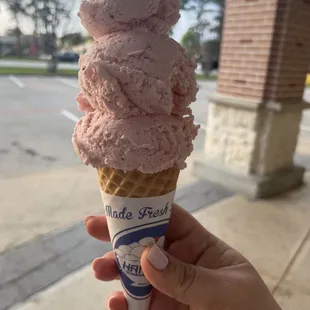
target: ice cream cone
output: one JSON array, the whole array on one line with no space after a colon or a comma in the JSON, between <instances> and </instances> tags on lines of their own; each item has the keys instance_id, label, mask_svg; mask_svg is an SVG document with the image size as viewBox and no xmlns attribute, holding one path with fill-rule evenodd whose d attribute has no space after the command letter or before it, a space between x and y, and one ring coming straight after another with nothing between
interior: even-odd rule
<instances>
[{"instance_id":1,"label":"ice cream cone","mask_svg":"<svg viewBox=\"0 0 310 310\"><path fill-rule=\"evenodd\" d=\"M98 169L99 181L109 228L110 235L121 277L123 287L128 304L129 310L148 310L151 298L151 294L152 288L144 276L140 264L140 258L146 247L156 243L161 247L164 247L165 235L171 212L171 205L174 199L175 191L179 173L179 167L175 167L153 174L147 174L137 171L125 172L111 168L102 168Z\"/></svg>"},{"instance_id":2,"label":"ice cream cone","mask_svg":"<svg viewBox=\"0 0 310 310\"><path fill-rule=\"evenodd\" d=\"M98 169L99 182L101 190L111 195L116 196L134 198L156 197L164 195L176 189L177 182L179 174L179 168L175 167L153 174L146 174L136 170L136 171L125 172L107 167Z\"/></svg>"}]
</instances>

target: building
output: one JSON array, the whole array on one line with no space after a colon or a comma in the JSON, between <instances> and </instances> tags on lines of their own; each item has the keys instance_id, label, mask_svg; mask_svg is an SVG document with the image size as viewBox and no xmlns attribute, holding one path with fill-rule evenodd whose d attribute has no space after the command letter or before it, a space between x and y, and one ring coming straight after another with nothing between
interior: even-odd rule
<instances>
[{"instance_id":1,"label":"building","mask_svg":"<svg viewBox=\"0 0 310 310\"><path fill-rule=\"evenodd\" d=\"M227 0L217 90L215 94L210 98L208 130L205 146L205 161L196 163L196 172L201 176L252 197L266 197L279 194L302 184L305 168L294 165L294 157L303 110L310 107L308 102L303 101L305 83L310 61L310 1L300 0Z\"/></svg>"}]
</instances>

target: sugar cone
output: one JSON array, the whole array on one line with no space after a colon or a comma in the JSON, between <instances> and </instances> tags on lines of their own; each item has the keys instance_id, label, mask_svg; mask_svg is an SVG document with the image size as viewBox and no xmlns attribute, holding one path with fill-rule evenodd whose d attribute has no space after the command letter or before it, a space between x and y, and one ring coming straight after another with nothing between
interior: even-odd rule
<instances>
[{"instance_id":1,"label":"sugar cone","mask_svg":"<svg viewBox=\"0 0 310 310\"><path fill-rule=\"evenodd\" d=\"M179 168L175 167L153 174L147 174L137 171L125 172L108 167L99 169L98 170L99 181L101 190L111 195L116 196L134 198L156 197L159 196L164 195L176 189L177 182L179 174Z\"/></svg>"},{"instance_id":2,"label":"sugar cone","mask_svg":"<svg viewBox=\"0 0 310 310\"><path fill-rule=\"evenodd\" d=\"M164 245L165 235L171 212L171 205L174 199L175 191L179 173L179 168L175 167L153 174L145 174L138 171L125 172L111 168L102 168L98 169L99 181L109 227L109 231L117 262L120 272L122 283L127 301L129 310L148 310L151 298L151 294L152 288L144 276L140 264L140 258L143 251L146 247L156 243L162 248Z\"/></svg>"}]
</instances>

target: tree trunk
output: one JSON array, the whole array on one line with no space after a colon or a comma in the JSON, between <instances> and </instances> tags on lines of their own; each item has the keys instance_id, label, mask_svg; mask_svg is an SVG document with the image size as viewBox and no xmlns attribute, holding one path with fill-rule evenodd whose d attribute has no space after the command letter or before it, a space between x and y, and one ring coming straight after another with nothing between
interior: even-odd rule
<instances>
[{"instance_id":1,"label":"tree trunk","mask_svg":"<svg viewBox=\"0 0 310 310\"><path fill-rule=\"evenodd\" d=\"M21 34L19 30L19 27L17 32L16 30L16 52L17 56L21 57L23 56L22 45L22 41Z\"/></svg>"},{"instance_id":2,"label":"tree trunk","mask_svg":"<svg viewBox=\"0 0 310 310\"><path fill-rule=\"evenodd\" d=\"M21 57L23 56L22 47L22 34L20 29L20 25L19 21L18 14L17 12L14 13L14 17L16 24L16 29L15 33L16 39L16 54L17 56Z\"/></svg>"}]
</instances>

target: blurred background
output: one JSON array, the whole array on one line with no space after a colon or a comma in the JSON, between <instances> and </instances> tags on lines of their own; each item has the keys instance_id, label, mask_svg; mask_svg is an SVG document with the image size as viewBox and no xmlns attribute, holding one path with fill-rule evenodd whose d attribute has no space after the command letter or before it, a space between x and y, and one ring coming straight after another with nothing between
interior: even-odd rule
<instances>
[{"instance_id":1,"label":"blurred background","mask_svg":"<svg viewBox=\"0 0 310 310\"><path fill-rule=\"evenodd\" d=\"M91 240L85 233L82 220L86 215L102 212L102 204L94 170L82 164L72 148L71 137L76 122L83 114L77 110L75 98L79 91L77 78L79 57L94 41L82 27L77 16L80 0L0 0L0 238L0 309L68 309L97 309L99 302L104 308L104 300L108 292L115 288L114 284L107 286L93 280L89 265L92 259L108 250L109 246ZM199 90L196 101L192 106L196 121L202 127L195 143L195 151L188 163L189 168L182 172L177 193L177 201L193 212L232 196L231 192L213 184L202 181L191 173L192 160L203 157L207 133L208 97L216 90L218 70L220 65L220 53L226 0L182 0L181 20L171 31L170 35L184 46L189 56L197 62L197 78ZM301 127L301 140L297 148L296 161L310 170L310 112L304 112ZM241 239L230 240L229 236L241 231L232 214L222 222L216 222L225 212L220 211L216 216L208 215L210 229L216 232L220 227L235 223L233 228L222 236L243 250ZM310 102L310 74L305 83L304 99ZM290 231L294 237L299 228L288 225L283 231ZM264 261L263 256L252 254L259 264ZM272 288L276 281L268 275L267 281ZM244 209L237 217L247 222ZM269 222L269 215L258 220ZM243 201L238 200L238 206L243 205ZM306 308L293 308L289 310L301 310ZM267 267L273 271L274 264ZM247 253L251 258L252 248ZM55 284L55 290L48 289ZM263 228L259 235L264 236Z\"/></svg>"},{"instance_id":2,"label":"blurred background","mask_svg":"<svg viewBox=\"0 0 310 310\"><path fill-rule=\"evenodd\" d=\"M67 68L67 71L60 71L61 74L74 75L77 68L76 64L79 58L79 54L85 52L88 46L92 43L92 39L82 27L77 16L80 1L70 0L66 1L58 0L49 1L41 0L18 1L12 0L1 0L0 5L1 18L0 23L0 40L1 74L10 73L13 68L21 68L13 72L32 74L36 71L31 69L44 69L41 60L50 60L53 56L60 62L59 69ZM219 63L219 56L225 1L184 1L182 3L182 16L180 21L171 31L171 36L178 41L186 48L190 56L198 61L198 70L199 74L206 76L211 72L216 73ZM65 66L61 63L71 63L71 66ZM23 60L23 64L17 62ZM40 74L46 71L41 70Z\"/></svg>"}]
</instances>

